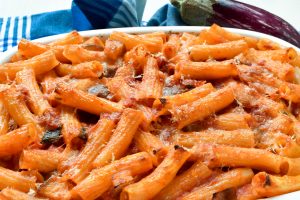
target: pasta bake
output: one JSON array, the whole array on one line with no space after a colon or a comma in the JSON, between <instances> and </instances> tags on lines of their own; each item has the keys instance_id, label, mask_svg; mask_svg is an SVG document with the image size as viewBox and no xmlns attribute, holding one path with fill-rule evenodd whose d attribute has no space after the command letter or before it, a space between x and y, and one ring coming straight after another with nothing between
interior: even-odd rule
<instances>
[{"instance_id":1,"label":"pasta bake","mask_svg":"<svg viewBox=\"0 0 300 200\"><path fill-rule=\"evenodd\" d=\"M38 200L43 199L65 200L76 199L90 200L98 199L145 200L151 199L160 200L229 199L248 200L275 196L300 190L300 55L296 49L283 47L268 39L254 38L233 33L217 25L196 33L155 32L140 34L131 34L114 31L108 37L96 36L87 38L74 31L51 43L43 44L22 39L19 43L17 53L11 57L9 62L0 65L0 199Z\"/></svg>"}]
</instances>

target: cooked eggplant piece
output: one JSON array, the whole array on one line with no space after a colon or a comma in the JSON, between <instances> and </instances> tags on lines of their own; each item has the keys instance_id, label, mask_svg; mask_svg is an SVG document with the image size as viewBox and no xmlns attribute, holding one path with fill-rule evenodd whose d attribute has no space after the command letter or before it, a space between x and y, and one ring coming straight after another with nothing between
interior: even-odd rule
<instances>
[{"instance_id":1,"label":"cooked eggplant piece","mask_svg":"<svg viewBox=\"0 0 300 200\"><path fill-rule=\"evenodd\" d=\"M94 86L93 86L88 89L88 93L93 94L99 97L104 98L108 98L108 97L110 94L110 92L108 88L103 84L98 84Z\"/></svg>"},{"instance_id":2,"label":"cooked eggplant piece","mask_svg":"<svg viewBox=\"0 0 300 200\"><path fill-rule=\"evenodd\" d=\"M41 143L44 145L60 145L58 144L62 143L61 127L58 128L53 130L46 130L42 138Z\"/></svg>"}]
</instances>

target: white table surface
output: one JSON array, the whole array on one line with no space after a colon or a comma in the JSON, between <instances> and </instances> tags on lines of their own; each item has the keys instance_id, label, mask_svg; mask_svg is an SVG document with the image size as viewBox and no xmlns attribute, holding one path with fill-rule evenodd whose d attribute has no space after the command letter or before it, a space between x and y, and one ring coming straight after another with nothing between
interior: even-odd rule
<instances>
[{"instance_id":1,"label":"white table surface","mask_svg":"<svg viewBox=\"0 0 300 200\"><path fill-rule=\"evenodd\" d=\"M71 4L71 0L0 0L0 17L8 16L27 15L39 13L44 12L70 8ZM240 1L260 7L278 15L283 18L294 26L300 31L300 16L299 12L300 6L300 0L240 0ZM158 8L169 2L168 0L147 0L143 18L143 21L148 21Z\"/></svg>"}]
</instances>

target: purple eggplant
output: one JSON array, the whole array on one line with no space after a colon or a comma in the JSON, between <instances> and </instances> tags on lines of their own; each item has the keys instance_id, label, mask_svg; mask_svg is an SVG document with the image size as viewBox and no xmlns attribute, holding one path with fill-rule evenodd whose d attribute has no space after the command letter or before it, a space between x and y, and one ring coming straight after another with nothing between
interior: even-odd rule
<instances>
[{"instance_id":1,"label":"purple eggplant","mask_svg":"<svg viewBox=\"0 0 300 200\"><path fill-rule=\"evenodd\" d=\"M268 34L280 38L297 46L300 47L300 35L294 27L290 24L281 18L267 11L257 7L240 2L232 0L171 0L172 4L179 9L182 18L184 22L190 25L210 25L215 23L221 26L237 28L251 30Z\"/></svg>"}]
</instances>

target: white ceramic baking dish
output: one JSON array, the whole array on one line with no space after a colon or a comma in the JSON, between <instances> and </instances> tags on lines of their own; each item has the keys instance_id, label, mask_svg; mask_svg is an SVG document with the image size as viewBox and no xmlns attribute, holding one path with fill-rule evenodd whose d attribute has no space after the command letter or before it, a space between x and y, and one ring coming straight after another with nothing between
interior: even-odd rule
<instances>
[{"instance_id":1,"label":"white ceramic baking dish","mask_svg":"<svg viewBox=\"0 0 300 200\"><path fill-rule=\"evenodd\" d=\"M85 31L80 32L81 35L85 37L98 36L106 36L113 32L114 31L119 31L129 33L146 33L158 31L171 32L192 32L196 33L204 29L206 29L209 27L189 26L169 26L165 27L137 27L123 28L109 29L105 29ZM231 28L225 28L228 30L234 33L242 34L242 35L254 37L259 38L266 38L278 43L283 46L288 47L293 47L298 51L300 50L295 46L281 39L265 34L257 32L239 29ZM17 47L14 47L1 54L0 55L0 64L7 62L12 55L17 52ZM61 38L66 34L58 34L60 35L49 36L34 40L36 42L44 43L48 43L56 40Z\"/></svg>"},{"instance_id":2,"label":"white ceramic baking dish","mask_svg":"<svg viewBox=\"0 0 300 200\"><path fill-rule=\"evenodd\" d=\"M83 31L79 33L84 37L99 36L107 36L114 31L119 31L129 33L135 33L137 34L142 33L146 33L159 31L170 32L187 32L196 33L204 29L206 29L209 27L189 26L170 26L166 27L132 27L128 28L106 29L97 30ZM266 38L278 43L284 47L291 47L295 48L299 52L300 52L299 48L281 39L265 34L257 32L239 29L231 28L225 28L231 32L236 33L247 36L258 38ZM271 198L268 198L268 200L283 200L300 199L300 191L299 191ZM14 47L5 52L0 55L0 64L4 63L9 61L10 57L17 52L17 47ZM58 35L50 36L34 40L36 42L44 43L48 43L56 40L61 38L66 34L60 34Z\"/></svg>"}]
</instances>

